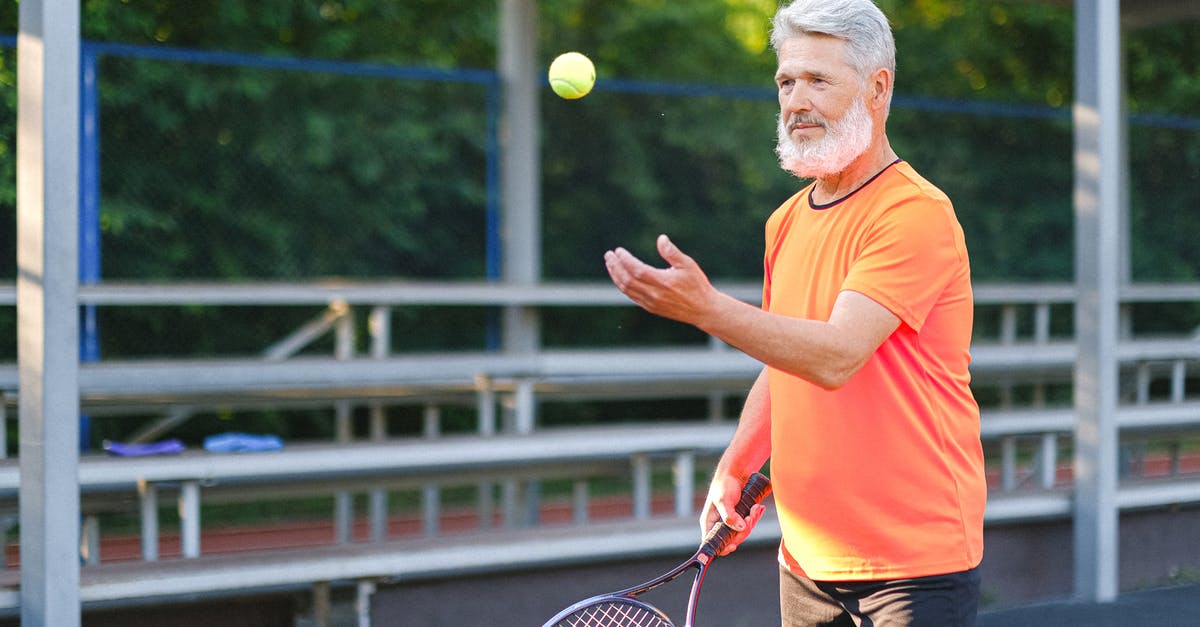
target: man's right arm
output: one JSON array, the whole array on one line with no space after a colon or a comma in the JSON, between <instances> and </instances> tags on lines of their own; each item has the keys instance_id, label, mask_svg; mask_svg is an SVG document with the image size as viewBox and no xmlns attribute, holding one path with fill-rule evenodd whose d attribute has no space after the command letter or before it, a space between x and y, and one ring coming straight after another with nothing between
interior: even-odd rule
<instances>
[{"instance_id":1,"label":"man's right arm","mask_svg":"<svg viewBox=\"0 0 1200 627\"><path fill-rule=\"evenodd\" d=\"M770 457L771 447L770 402L767 368L764 367L747 396L733 437L717 465L700 520L703 534L720 519L739 531L731 537L721 555L731 552L746 538L765 510L761 504L754 507L749 515L744 520L734 511L743 487L751 474L760 470Z\"/></svg>"}]
</instances>

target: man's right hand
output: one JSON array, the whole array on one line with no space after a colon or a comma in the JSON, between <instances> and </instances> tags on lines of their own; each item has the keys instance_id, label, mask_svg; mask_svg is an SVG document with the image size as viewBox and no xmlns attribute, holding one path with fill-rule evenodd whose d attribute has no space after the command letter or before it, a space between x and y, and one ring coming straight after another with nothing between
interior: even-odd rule
<instances>
[{"instance_id":1,"label":"man's right hand","mask_svg":"<svg viewBox=\"0 0 1200 627\"><path fill-rule=\"evenodd\" d=\"M748 516L744 518L734 510L741 497L741 493L747 479L726 475L714 477L700 518L700 522L702 538L720 520L736 531L729 538L718 555L723 556L733 552L746 539L765 512L765 506L760 503L753 506Z\"/></svg>"}]
</instances>

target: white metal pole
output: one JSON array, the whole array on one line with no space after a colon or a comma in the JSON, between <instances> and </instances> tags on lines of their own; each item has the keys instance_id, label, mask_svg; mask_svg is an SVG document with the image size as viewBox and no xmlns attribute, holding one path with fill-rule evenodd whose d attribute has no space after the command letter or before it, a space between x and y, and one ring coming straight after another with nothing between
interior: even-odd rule
<instances>
[{"instance_id":1,"label":"white metal pole","mask_svg":"<svg viewBox=\"0 0 1200 627\"><path fill-rule=\"evenodd\" d=\"M1074 105L1075 167L1076 278L1079 296L1075 306L1077 353L1074 400L1076 412L1074 473L1076 483L1074 533L1075 593L1081 600L1105 602L1115 598L1118 591L1117 425L1116 412L1118 379L1117 344L1119 333L1119 288L1123 274L1122 213L1127 203L1124 116L1121 56L1120 0L1076 0L1076 101Z\"/></svg>"},{"instance_id":2,"label":"white metal pole","mask_svg":"<svg viewBox=\"0 0 1200 627\"><path fill-rule=\"evenodd\" d=\"M78 286L79 259L80 9L78 1L25 0L20 3L17 54L18 109L17 116L17 284L20 464L21 624L28 626L72 627L80 625L79 566L80 515L78 481L79 417L78 363L79 351Z\"/></svg>"},{"instance_id":3,"label":"white metal pole","mask_svg":"<svg viewBox=\"0 0 1200 627\"><path fill-rule=\"evenodd\" d=\"M502 94L500 185L501 196L502 278L507 282L529 284L537 282L541 276L540 118L537 49L538 8L536 0L500 0L500 36L498 60ZM539 325L536 311L529 307L514 306L505 308L503 316L503 347L507 351L530 352L536 350L540 341Z\"/></svg>"}]
</instances>

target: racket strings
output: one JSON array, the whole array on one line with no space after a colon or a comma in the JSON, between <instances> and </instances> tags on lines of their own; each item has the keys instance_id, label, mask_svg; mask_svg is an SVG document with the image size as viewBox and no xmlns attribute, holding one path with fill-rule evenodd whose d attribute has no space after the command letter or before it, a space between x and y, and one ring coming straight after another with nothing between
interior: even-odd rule
<instances>
[{"instance_id":1,"label":"racket strings","mask_svg":"<svg viewBox=\"0 0 1200 627\"><path fill-rule=\"evenodd\" d=\"M615 600L607 601L581 608L556 623L556 627L675 627L659 613L648 607L635 603Z\"/></svg>"}]
</instances>

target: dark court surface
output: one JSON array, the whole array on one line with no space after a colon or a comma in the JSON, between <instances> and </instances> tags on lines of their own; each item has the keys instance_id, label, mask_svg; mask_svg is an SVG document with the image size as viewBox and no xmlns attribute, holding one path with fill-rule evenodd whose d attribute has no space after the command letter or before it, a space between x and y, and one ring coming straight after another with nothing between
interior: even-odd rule
<instances>
[{"instance_id":1,"label":"dark court surface","mask_svg":"<svg viewBox=\"0 0 1200 627\"><path fill-rule=\"evenodd\" d=\"M1037 603L1009 609L980 612L978 627L1056 626L1069 627L1200 627L1200 583L1120 593L1115 601L1108 603L1087 603L1072 601L1061 601Z\"/></svg>"},{"instance_id":2,"label":"dark court surface","mask_svg":"<svg viewBox=\"0 0 1200 627\"><path fill-rule=\"evenodd\" d=\"M582 597L624 587L651 577L678 563L678 557L629 563L601 565L586 569L571 568L507 574L503 577L456 578L437 582L381 586L372 599L372 627L430 627L480 625L480 616L490 616L486 624L498 627L537 627L559 609ZM978 627L1184 627L1200 627L1200 583L1123 592L1114 603L1088 604L1061 600L1013 601L1000 608L986 608L979 613ZM768 627L780 625L775 552L773 546L744 549L714 564L706 580L697 618L699 627ZM690 575L685 582L677 582L651 601L659 604L670 614L681 611L676 605L686 597ZM1070 593L1054 591L1049 598L1066 599ZM498 616L495 611L498 606L506 609Z\"/></svg>"}]
</instances>

